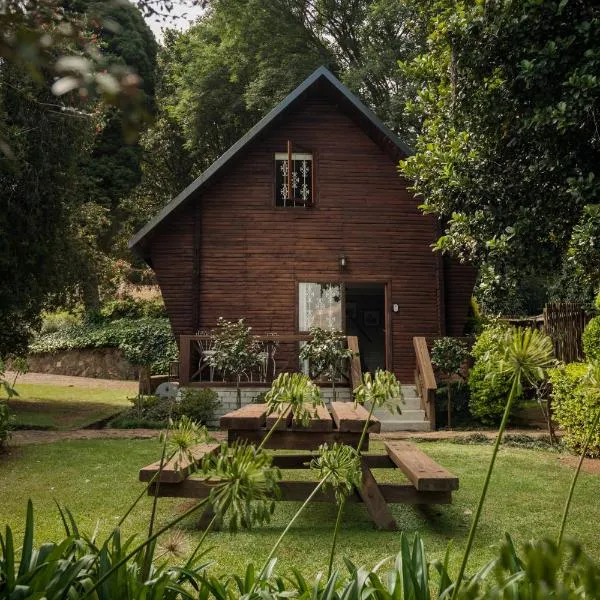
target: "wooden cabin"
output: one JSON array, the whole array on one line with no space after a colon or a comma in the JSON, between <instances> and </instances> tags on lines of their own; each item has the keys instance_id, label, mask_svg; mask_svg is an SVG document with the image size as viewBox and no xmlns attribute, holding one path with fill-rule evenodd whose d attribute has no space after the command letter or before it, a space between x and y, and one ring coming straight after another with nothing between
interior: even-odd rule
<instances>
[{"instance_id":1,"label":"wooden cabin","mask_svg":"<svg viewBox=\"0 0 600 600\"><path fill-rule=\"evenodd\" d=\"M220 316L233 321L243 317L255 333L267 336L275 332L283 339L296 339L313 325L336 328L358 338L362 370L392 369L403 383L413 380L415 365L414 336L463 335L474 279L472 270L433 253L431 245L439 234L437 219L422 214L406 180L398 173L398 162L412 151L326 68L319 68L181 193L132 238L129 246L155 270L175 335L186 341L182 347L180 372L192 377L196 359L187 345L193 334L214 328Z\"/></svg>"}]
</instances>

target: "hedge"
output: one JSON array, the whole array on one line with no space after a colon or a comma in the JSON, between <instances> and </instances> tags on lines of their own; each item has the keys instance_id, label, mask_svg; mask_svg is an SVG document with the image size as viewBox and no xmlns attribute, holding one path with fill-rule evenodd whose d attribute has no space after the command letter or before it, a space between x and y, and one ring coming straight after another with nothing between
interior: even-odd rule
<instances>
[{"instance_id":1,"label":"hedge","mask_svg":"<svg viewBox=\"0 0 600 600\"><path fill-rule=\"evenodd\" d=\"M583 448L595 416L600 409L600 405L597 395L590 393L590 389L584 380L588 370L588 365L583 363L571 363L562 367L549 370L549 377L552 387L552 401L553 417L565 431L564 441L571 449L579 453ZM592 439L587 455L591 457L600 457L600 433L598 429Z\"/></svg>"},{"instance_id":2,"label":"hedge","mask_svg":"<svg viewBox=\"0 0 600 600\"><path fill-rule=\"evenodd\" d=\"M85 322L81 324L67 326L56 331L40 335L31 343L29 348L31 353L52 353L69 350L111 347L120 349L128 361L135 365L150 365L152 373L168 373L170 362L178 360L178 350L168 319L162 318L143 318L141 319L120 319L103 323Z\"/></svg>"}]
</instances>

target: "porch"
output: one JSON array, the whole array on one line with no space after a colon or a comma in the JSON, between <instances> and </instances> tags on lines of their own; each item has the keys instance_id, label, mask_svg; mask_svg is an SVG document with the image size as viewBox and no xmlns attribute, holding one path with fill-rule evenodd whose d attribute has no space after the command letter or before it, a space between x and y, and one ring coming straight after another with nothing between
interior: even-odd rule
<instances>
[{"instance_id":1,"label":"porch","mask_svg":"<svg viewBox=\"0 0 600 600\"><path fill-rule=\"evenodd\" d=\"M402 385L404 400L397 400L402 413L393 415L386 409L376 409L375 414L382 424L382 431L428 431L435 427L435 380L424 338L414 338L417 362L415 385ZM309 334L277 335L254 335L255 340L261 345L261 365L240 378L241 400L242 405L254 403L269 390L272 382L280 373L307 371L309 366L302 363L299 357L301 343L310 340ZM210 334L180 335L179 342L180 354L178 379L181 386L214 389L219 395L223 414L237 407L236 381L227 378L210 365L212 343ZM328 405L334 398L334 386L337 400L352 401L354 390L362 381L360 350L357 336L345 336L346 346L354 353L345 373L334 384L321 378L314 380L321 388L324 401Z\"/></svg>"}]
</instances>

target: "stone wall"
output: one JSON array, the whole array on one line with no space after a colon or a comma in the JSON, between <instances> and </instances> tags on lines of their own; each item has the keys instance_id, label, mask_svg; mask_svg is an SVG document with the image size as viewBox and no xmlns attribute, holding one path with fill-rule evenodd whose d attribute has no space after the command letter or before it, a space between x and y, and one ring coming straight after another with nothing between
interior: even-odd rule
<instances>
[{"instance_id":1,"label":"stone wall","mask_svg":"<svg viewBox=\"0 0 600 600\"><path fill-rule=\"evenodd\" d=\"M96 349L84 349L64 351L53 353L44 353L31 355L27 357L30 372L109 379L130 380L136 380L138 376L137 369L124 358L122 352L115 348L100 348Z\"/></svg>"},{"instance_id":2,"label":"stone wall","mask_svg":"<svg viewBox=\"0 0 600 600\"><path fill-rule=\"evenodd\" d=\"M227 413L237 409L237 393L235 387L227 388L213 388L219 395L220 406L216 411L214 420L207 424L212 427L218 427L220 417ZM254 387L252 388L241 388L241 400L242 406L253 403L256 397L261 393L267 392L270 388L266 387L262 388ZM337 401L349 401L352 399L350 389L348 388L336 388ZM327 405L333 400L333 393L331 388L321 388L322 398Z\"/></svg>"}]
</instances>

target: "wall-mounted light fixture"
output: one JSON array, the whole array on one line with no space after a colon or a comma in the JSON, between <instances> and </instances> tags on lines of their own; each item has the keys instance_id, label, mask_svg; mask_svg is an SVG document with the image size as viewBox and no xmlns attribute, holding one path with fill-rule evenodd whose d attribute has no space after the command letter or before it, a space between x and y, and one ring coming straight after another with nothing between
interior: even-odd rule
<instances>
[{"instance_id":1,"label":"wall-mounted light fixture","mask_svg":"<svg viewBox=\"0 0 600 600\"><path fill-rule=\"evenodd\" d=\"M347 258L345 254L341 253L339 256L338 260L339 264L339 267L341 271L346 269L347 265Z\"/></svg>"}]
</instances>

